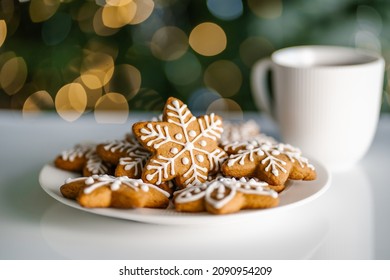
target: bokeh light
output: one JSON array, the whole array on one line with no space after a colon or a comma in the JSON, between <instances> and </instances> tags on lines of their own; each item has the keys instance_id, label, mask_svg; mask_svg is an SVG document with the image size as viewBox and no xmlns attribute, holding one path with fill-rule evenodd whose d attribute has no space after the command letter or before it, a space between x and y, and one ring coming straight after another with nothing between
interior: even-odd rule
<instances>
[{"instance_id":1,"label":"bokeh light","mask_svg":"<svg viewBox=\"0 0 390 280\"><path fill-rule=\"evenodd\" d=\"M137 94L140 89L142 80L140 71L135 67L131 65L127 64L123 64L121 65L117 65L114 70L113 75L110 81L104 86L105 92L114 92L122 94L126 99L126 100L130 100L132 98Z\"/></svg>"},{"instance_id":2,"label":"bokeh light","mask_svg":"<svg viewBox=\"0 0 390 280\"><path fill-rule=\"evenodd\" d=\"M22 110L24 116L29 115L33 113L38 113L46 110L51 109L54 107L54 103L53 99L49 93L46 91L43 90L35 92L33 94L29 95L25 102L24 102Z\"/></svg>"},{"instance_id":3,"label":"bokeh light","mask_svg":"<svg viewBox=\"0 0 390 280\"><path fill-rule=\"evenodd\" d=\"M254 63L260 59L268 56L275 50L273 46L270 41L263 37L247 37L240 45L239 50L239 54L241 59L246 66L252 67Z\"/></svg>"},{"instance_id":4,"label":"bokeh light","mask_svg":"<svg viewBox=\"0 0 390 280\"><path fill-rule=\"evenodd\" d=\"M98 123L124 123L127 121L129 110L128 102L124 96L118 93L111 92L102 96L96 103L94 113L95 118Z\"/></svg>"},{"instance_id":5,"label":"bokeh light","mask_svg":"<svg viewBox=\"0 0 390 280\"><path fill-rule=\"evenodd\" d=\"M154 34L151 40L150 47L153 55L158 58L162 60L168 61L177 59L181 57L187 51L188 47L188 39L186 34L180 28L172 26L166 26L157 30Z\"/></svg>"},{"instance_id":6,"label":"bokeh light","mask_svg":"<svg viewBox=\"0 0 390 280\"><path fill-rule=\"evenodd\" d=\"M243 5L242 0L207 0L207 6L210 12L215 16L220 19L225 20L231 20L235 19L239 17L243 14Z\"/></svg>"},{"instance_id":7,"label":"bokeh light","mask_svg":"<svg viewBox=\"0 0 390 280\"><path fill-rule=\"evenodd\" d=\"M112 76L114 71L114 61L111 56L104 53L95 52L93 53L89 53L84 59L81 66L81 72L80 70L81 79L86 86L91 89L96 89L102 87L108 83Z\"/></svg>"},{"instance_id":8,"label":"bokeh light","mask_svg":"<svg viewBox=\"0 0 390 280\"><path fill-rule=\"evenodd\" d=\"M87 55L97 53L102 53L112 57L114 61L117 57L119 52L117 43L110 40L106 40L105 38L99 38L93 37L84 45L83 50L84 55Z\"/></svg>"},{"instance_id":9,"label":"bokeh light","mask_svg":"<svg viewBox=\"0 0 390 280\"><path fill-rule=\"evenodd\" d=\"M250 72L255 62L270 55L273 51L288 46L308 44L342 45L372 50L383 54L388 65L390 61L390 29L385 28L390 22L390 2L376 0L359 2L331 0L327 1L237 0L208 0L204 1L156 0L0 0L0 107L16 109L26 114L31 111L59 110L65 119L72 121L84 114L110 106L121 108L128 113L138 110L160 113L168 96L176 96L201 113L213 109L231 113L243 110L257 110L250 93ZM59 101L74 96L66 93L68 87L75 88L86 101L81 102ZM381 109L389 111L390 90L386 88ZM123 100L127 100L128 108L119 105Z\"/></svg>"},{"instance_id":10,"label":"bokeh light","mask_svg":"<svg viewBox=\"0 0 390 280\"><path fill-rule=\"evenodd\" d=\"M121 29L117 28L112 28L106 25L103 20L103 15L104 7L100 7L95 13L93 19L93 29L96 34L102 36L109 36L113 35L119 31Z\"/></svg>"},{"instance_id":11,"label":"bokeh light","mask_svg":"<svg viewBox=\"0 0 390 280\"><path fill-rule=\"evenodd\" d=\"M0 20L0 47L2 46L6 38L7 34L7 26L5 20Z\"/></svg>"},{"instance_id":12,"label":"bokeh light","mask_svg":"<svg viewBox=\"0 0 390 280\"><path fill-rule=\"evenodd\" d=\"M86 33L91 33L95 32L94 25L94 20L95 15L99 8L100 7L94 4L96 3L90 2L85 2L78 10L78 11L75 17L81 30Z\"/></svg>"},{"instance_id":13,"label":"bokeh light","mask_svg":"<svg viewBox=\"0 0 390 280\"><path fill-rule=\"evenodd\" d=\"M190 109L198 114L202 113L203 114L206 112L210 104L216 100L220 99L221 95L217 92L211 88L201 87L192 92L189 98L188 99L188 106Z\"/></svg>"},{"instance_id":14,"label":"bokeh light","mask_svg":"<svg viewBox=\"0 0 390 280\"><path fill-rule=\"evenodd\" d=\"M102 21L105 26L111 28L119 28L124 26L130 23L133 19L136 13L137 7L136 3L130 0L116 1L113 6L112 3L107 3L102 9Z\"/></svg>"},{"instance_id":15,"label":"bokeh light","mask_svg":"<svg viewBox=\"0 0 390 280\"><path fill-rule=\"evenodd\" d=\"M247 2L250 9L255 15L261 18L269 19L273 19L278 17L281 16L283 9L283 5L282 0L248 0Z\"/></svg>"},{"instance_id":16,"label":"bokeh light","mask_svg":"<svg viewBox=\"0 0 390 280\"><path fill-rule=\"evenodd\" d=\"M83 86L77 83L71 83L65 85L61 88L59 90L56 95L55 100L55 107L58 114L65 120L72 122L78 119L84 112L86 108L87 104L87 97L86 92Z\"/></svg>"},{"instance_id":17,"label":"bokeh light","mask_svg":"<svg viewBox=\"0 0 390 280\"><path fill-rule=\"evenodd\" d=\"M30 2L29 11L30 17L33 22L42 22L49 19L50 18L56 13L60 5L61 0L31 0Z\"/></svg>"},{"instance_id":18,"label":"bokeh light","mask_svg":"<svg viewBox=\"0 0 390 280\"><path fill-rule=\"evenodd\" d=\"M202 67L198 59L194 54L188 52L177 60L171 61L166 62L164 69L167 77L169 81L176 85L183 86L188 85L198 80L201 75Z\"/></svg>"},{"instance_id":19,"label":"bokeh light","mask_svg":"<svg viewBox=\"0 0 390 280\"><path fill-rule=\"evenodd\" d=\"M234 95L239 91L242 84L243 79L241 71L237 65L230 61L226 60L219 60L209 65L204 74L204 81L205 85L216 90L220 94L224 97L230 97Z\"/></svg>"},{"instance_id":20,"label":"bokeh light","mask_svg":"<svg viewBox=\"0 0 390 280\"><path fill-rule=\"evenodd\" d=\"M12 57L2 65L0 72L0 85L2 88L8 95L12 95L18 92L22 88L26 81L27 77L27 66L25 60L21 57Z\"/></svg>"},{"instance_id":21,"label":"bokeh light","mask_svg":"<svg viewBox=\"0 0 390 280\"><path fill-rule=\"evenodd\" d=\"M227 45L227 38L225 33L223 29L218 25L214 23L209 22L205 22L198 25L191 31L189 38L189 43L193 50L202 55L207 56L213 56L218 54L224 51Z\"/></svg>"},{"instance_id":22,"label":"bokeh light","mask_svg":"<svg viewBox=\"0 0 390 280\"><path fill-rule=\"evenodd\" d=\"M206 113L209 114L213 112L221 117L226 120L244 120L243 111L238 103L231 99L225 98L221 98L212 102L207 109Z\"/></svg>"},{"instance_id":23,"label":"bokeh light","mask_svg":"<svg viewBox=\"0 0 390 280\"><path fill-rule=\"evenodd\" d=\"M149 17L152 13L154 9L154 1L152 0L133 0L136 5L136 13L132 20L131 20L129 24L133 25L142 23L143 22L149 18Z\"/></svg>"},{"instance_id":24,"label":"bokeh light","mask_svg":"<svg viewBox=\"0 0 390 280\"><path fill-rule=\"evenodd\" d=\"M77 77L73 82L73 84L79 84L84 88L86 97L87 97L86 110L93 110L95 106L96 103L103 94L103 88L99 87L94 89L92 89L86 86L82 80L81 77Z\"/></svg>"}]
</instances>

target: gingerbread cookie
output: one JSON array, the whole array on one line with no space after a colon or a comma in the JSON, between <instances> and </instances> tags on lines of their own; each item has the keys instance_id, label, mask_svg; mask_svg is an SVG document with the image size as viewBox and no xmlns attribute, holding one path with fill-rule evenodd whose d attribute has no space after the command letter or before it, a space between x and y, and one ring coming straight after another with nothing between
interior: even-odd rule
<instances>
[{"instance_id":1,"label":"gingerbread cookie","mask_svg":"<svg viewBox=\"0 0 390 280\"><path fill-rule=\"evenodd\" d=\"M96 174L112 174L112 166L101 159L96 153L96 144L77 144L71 149L63 151L54 161L54 165L58 168L65 170L79 173L85 176L90 176Z\"/></svg>"},{"instance_id":2,"label":"gingerbread cookie","mask_svg":"<svg viewBox=\"0 0 390 280\"><path fill-rule=\"evenodd\" d=\"M317 175L316 174L315 168L313 164L311 164L307 158L302 156L302 152L297 148L291 145L279 143L276 148L282 153L287 156L290 162L292 162L293 166L288 179L297 180L315 180Z\"/></svg>"},{"instance_id":3,"label":"gingerbread cookie","mask_svg":"<svg viewBox=\"0 0 390 280\"><path fill-rule=\"evenodd\" d=\"M82 172L83 169L88 159L87 155L94 149L94 144L76 144L73 148L66 150L62 151L60 155L58 155L54 161L54 165L58 168L69 171L76 172Z\"/></svg>"},{"instance_id":4,"label":"gingerbread cookie","mask_svg":"<svg viewBox=\"0 0 390 280\"><path fill-rule=\"evenodd\" d=\"M202 184L189 187L174 193L174 206L177 211L188 212L198 212L207 211L214 214L224 214L233 213L243 209L259 209L277 206L279 201L277 192L269 188L268 183L251 180L247 180L243 178L239 180L232 178L222 178Z\"/></svg>"},{"instance_id":5,"label":"gingerbread cookie","mask_svg":"<svg viewBox=\"0 0 390 280\"><path fill-rule=\"evenodd\" d=\"M169 203L169 198L170 194L158 187L151 184L146 183L139 179L132 179L124 176L122 177L117 177L106 175L94 175L89 177L81 177L73 179L68 179L60 188L61 193L67 198L76 199L81 206L89 208L100 208L104 207L123 208L138 208L142 207L151 208L166 208Z\"/></svg>"},{"instance_id":6,"label":"gingerbread cookie","mask_svg":"<svg viewBox=\"0 0 390 280\"><path fill-rule=\"evenodd\" d=\"M222 166L222 173L229 176L238 177L256 177L272 185L284 185L288 178L292 166L287 157L279 152L274 152L272 146L264 144L254 145L255 141L252 141L244 146L237 147L234 151L230 151L231 153L227 161Z\"/></svg>"},{"instance_id":7,"label":"gingerbread cookie","mask_svg":"<svg viewBox=\"0 0 390 280\"><path fill-rule=\"evenodd\" d=\"M101 175L106 174L113 174L113 165L104 161L103 160L96 152L96 148L92 148L91 151L86 154L87 161L86 162L82 172L83 176Z\"/></svg>"},{"instance_id":8,"label":"gingerbread cookie","mask_svg":"<svg viewBox=\"0 0 390 280\"><path fill-rule=\"evenodd\" d=\"M137 140L133 135L126 135L126 140L114 140L97 146L97 152L100 156L100 157L109 162L116 165L115 174L116 177L124 176L137 179L141 177L142 170L147 160L150 156L150 153L141 146Z\"/></svg>"},{"instance_id":9,"label":"gingerbread cookie","mask_svg":"<svg viewBox=\"0 0 390 280\"><path fill-rule=\"evenodd\" d=\"M140 122L133 124L133 131L139 142L153 154L147 162L143 170L142 179L146 182L159 185L160 184L174 179L179 188L183 188L192 184L197 184L205 182L209 173L215 173L219 171L221 164L227 156L225 152L218 146L218 141L223 131L221 118L213 114L203 116L198 118L194 117L185 104L181 101L172 97L167 100L163 113L163 121Z\"/></svg>"},{"instance_id":10,"label":"gingerbread cookie","mask_svg":"<svg viewBox=\"0 0 390 280\"><path fill-rule=\"evenodd\" d=\"M230 155L222 167L222 173L229 176L238 177L256 177L261 180L265 181L270 184L279 186L284 185L287 179L303 179L310 180L315 178L315 173L314 166L308 163L307 159L301 156L301 154L295 150L285 148L290 147L283 144L276 144L264 143L254 140L235 146L230 146L227 150Z\"/></svg>"},{"instance_id":11,"label":"gingerbread cookie","mask_svg":"<svg viewBox=\"0 0 390 280\"><path fill-rule=\"evenodd\" d=\"M260 135L260 126L253 120L249 120L247 121L237 122L225 121L223 126L224 130L221 136L220 142L223 143L227 143L246 140L251 139L259 135Z\"/></svg>"}]
</instances>

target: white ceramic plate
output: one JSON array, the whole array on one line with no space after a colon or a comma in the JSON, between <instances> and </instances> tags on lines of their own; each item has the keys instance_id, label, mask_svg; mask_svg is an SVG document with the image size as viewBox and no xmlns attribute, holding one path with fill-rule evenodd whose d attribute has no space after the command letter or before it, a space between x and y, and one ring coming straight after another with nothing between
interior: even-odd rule
<instances>
[{"instance_id":1,"label":"white ceramic plate","mask_svg":"<svg viewBox=\"0 0 390 280\"><path fill-rule=\"evenodd\" d=\"M145 208L131 209L97 208L91 209L80 206L76 201L64 198L60 192L60 187L67 178L79 176L76 174L58 169L50 164L45 165L42 169L39 176L39 181L42 188L51 196L55 199L64 204L84 211L100 215L147 223L176 225L181 224L186 225L190 224L227 223L241 220L244 218L259 218L265 215L271 215L277 211L283 210L302 205L317 198L325 192L330 184L331 176L327 169L321 164L313 160L311 160L316 167L317 179L313 181L290 181L284 191L279 194L280 202L278 206L273 208L256 210L242 210L234 214L222 215L214 215L206 213L188 213L176 212L171 206L167 209L149 209Z\"/></svg>"}]
</instances>

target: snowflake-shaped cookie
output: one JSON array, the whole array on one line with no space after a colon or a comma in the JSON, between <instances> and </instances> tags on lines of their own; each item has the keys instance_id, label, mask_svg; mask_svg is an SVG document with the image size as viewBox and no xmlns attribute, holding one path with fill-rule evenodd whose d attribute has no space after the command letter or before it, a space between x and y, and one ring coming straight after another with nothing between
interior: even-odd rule
<instances>
[{"instance_id":1,"label":"snowflake-shaped cookie","mask_svg":"<svg viewBox=\"0 0 390 280\"><path fill-rule=\"evenodd\" d=\"M61 193L67 198L76 199L81 206L90 208L101 207L128 208L146 207L151 208L166 208L169 203L169 198L170 194L156 186L146 183L139 179L132 179L125 176L117 177L106 175L94 175L89 177L83 177L68 179L65 182L60 188Z\"/></svg>"},{"instance_id":2,"label":"snowflake-shaped cookie","mask_svg":"<svg viewBox=\"0 0 390 280\"><path fill-rule=\"evenodd\" d=\"M69 171L81 173L85 176L89 176L95 174L111 174L111 165L103 161L103 159L98 156L96 152L96 145L91 143L87 144L77 144L72 148L64 151L56 158L54 162L55 166L61 169Z\"/></svg>"},{"instance_id":3,"label":"snowflake-shaped cookie","mask_svg":"<svg viewBox=\"0 0 390 280\"><path fill-rule=\"evenodd\" d=\"M82 172L83 176L101 175L106 174L112 174L113 170L112 164L104 162L102 158L96 153L96 148L92 148L86 155L87 160Z\"/></svg>"},{"instance_id":4,"label":"snowflake-shaped cookie","mask_svg":"<svg viewBox=\"0 0 390 280\"><path fill-rule=\"evenodd\" d=\"M298 149L294 149L289 145L285 145L280 143L274 144L253 140L233 147L231 145L228 150L229 156L228 160L223 164L222 169L224 175L236 177L256 177L267 182L272 185L283 185L289 179L302 179L311 180L315 178L314 166L310 165L307 159L303 157Z\"/></svg>"},{"instance_id":5,"label":"snowflake-shaped cookie","mask_svg":"<svg viewBox=\"0 0 390 280\"><path fill-rule=\"evenodd\" d=\"M175 178L176 184L181 188L185 187L191 184L197 184L205 182L209 173L213 173L218 172L221 164L228 155L222 149L218 147L218 142L223 131L222 124L222 119L218 116L211 114L196 118L192 114L185 104L181 101L172 97L168 99L163 112L163 121L151 122L141 122L133 124L133 131L140 143L147 149L152 152L152 156L148 161L144 168L142 178L146 181L157 185Z\"/></svg>"},{"instance_id":6,"label":"snowflake-shaped cookie","mask_svg":"<svg viewBox=\"0 0 390 280\"><path fill-rule=\"evenodd\" d=\"M90 151L94 149L94 144L77 144L72 148L68 149L61 152L61 154L56 157L54 161L55 166L61 169L76 172L82 172L87 160L87 155Z\"/></svg>"},{"instance_id":7,"label":"snowflake-shaped cookie","mask_svg":"<svg viewBox=\"0 0 390 280\"><path fill-rule=\"evenodd\" d=\"M149 152L142 147L134 136L135 135L126 135L126 139L122 140L114 140L97 146L97 151L100 156L105 160L111 163L116 165L115 176L126 176L132 178L141 178L142 170L147 160L150 156L150 152Z\"/></svg>"},{"instance_id":8,"label":"snowflake-shaped cookie","mask_svg":"<svg viewBox=\"0 0 390 280\"><path fill-rule=\"evenodd\" d=\"M189 187L185 189L175 192L174 201L174 206L177 211L190 212L199 212L207 210L209 212L215 214L224 214L236 212L242 209L253 209L274 207L274 206L278 205L278 193L271 189L267 183L258 181L251 179L249 180L242 178L238 180L234 178L226 178L222 177L216 180L202 184Z\"/></svg>"}]
</instances>

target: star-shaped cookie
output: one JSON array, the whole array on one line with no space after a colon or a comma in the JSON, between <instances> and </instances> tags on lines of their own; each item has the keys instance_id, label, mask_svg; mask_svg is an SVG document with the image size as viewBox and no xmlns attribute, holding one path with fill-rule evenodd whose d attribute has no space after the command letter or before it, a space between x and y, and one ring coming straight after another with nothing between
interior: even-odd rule
<instances>
[{"instance_id":1,"label":"star-shaped cookie","mask_svg":"<svg viewBox=\"0 0 390 280\"><path fill-rule=\"evenodd\" d=\"M268 142L263 142L255 140L244 142L241 145L229 146L225 149L229 153L229 157L222 166L222 173L227 176L240 177L256 177L272 185L284 185L287 179L304 180L312 180L316 178L314 166L309 163L307 159L302 156L300 151L292 146L279 143L275 144Z\"/></svg>"},{"instance_id":2,"label":"star-shaped cookie","mask_svg":"<svg viewBox=\"0 0 390 280\"><path fill-rule=\"evenodd\" d=\"M178 99L171 97L166 102L163 113L163 121L139 122L133 125L133 131L139 142L153 154L147 162L143 170L142 179L146 182L159 185L164 182L174 179L179 188L183 188L187 186L202 183L207 180L207 176L211 173L217 172L222 162L227 158L227 154L217 145L223 131L222 120L219 116L212 114L196 118L184 103Z\"/></svg>"}]
</instances>

